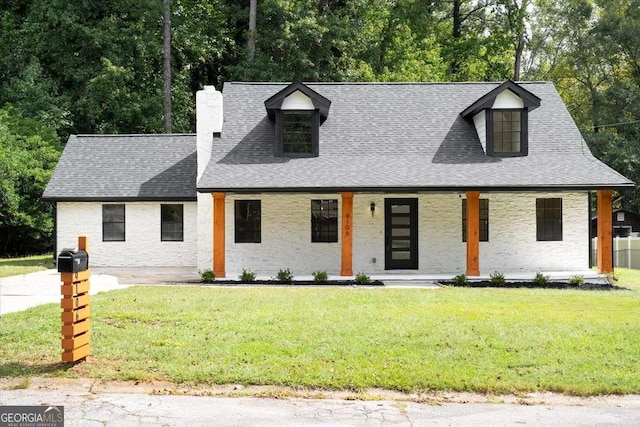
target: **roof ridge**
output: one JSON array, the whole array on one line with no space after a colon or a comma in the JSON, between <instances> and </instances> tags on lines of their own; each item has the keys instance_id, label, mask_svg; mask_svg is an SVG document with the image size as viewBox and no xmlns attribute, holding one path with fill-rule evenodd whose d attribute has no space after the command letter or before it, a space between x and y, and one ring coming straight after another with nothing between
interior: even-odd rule
<instances>
[{"instance_id":1,"label":"roof ridge","mask_svg":"<svg viewBox=\"0 0 640 427\"><path fill-rule=\"evenodd\" d=\"M91 137L92 138L104 138L109 137L107 138L120 137L164 137L187 136L196 136L196 133L170 133L172 134L162 133L157 134L155 133L148 133L146 134L142 133L140 134L75 134L72 136L87 138Z\"/></svg>"},{"instance_id":2,"label":"roof ridge","mask_svg":"<svg viewBox=\"0 0 640 427\"><path fill-rule=\"evenodd\" d=\"M477 82L473 81L457 82L303 82L300 82L306 85L473 85L488 85L503 84L505 81L481 81ZM229 81L228 84L241 85L281 85L285 86L291 84L291 82L253 82ZM514 81L518 84L548 84L552 82L548 81L541 81Z\"/></svg>"}]
</instances>

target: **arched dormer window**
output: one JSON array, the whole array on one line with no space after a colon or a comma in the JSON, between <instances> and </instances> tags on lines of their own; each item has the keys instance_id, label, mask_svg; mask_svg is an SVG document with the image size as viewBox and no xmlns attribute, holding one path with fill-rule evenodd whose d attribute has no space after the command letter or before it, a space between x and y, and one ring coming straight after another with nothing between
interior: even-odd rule
<instances>
[{"instance_id":1,"label":"arched dormer window","mask_svg":"<svg viewBox=\"0 0 640 427\"><path fill-rule=\"evenodd\" d=\"M540 105L540 98L511 81L507 81L481 98L461 113L464 118L472 118L485 153L490 156L507 157L528 156L528 112L533 110Z\"/></svg>"},{"instance_id":2,"label":"arched dormer window","mask_svg":"<svg viewBox=\"0 0 640 427\"><path fill-rule=\"evenodd\" d=\"M269 118L275 122L276 138L275 155L279 157L317 157L319 153L319 129L322 122L326 120L331 102L300 82L294 82L267 100L265 104Z\"/></svg>"}]
</instances>

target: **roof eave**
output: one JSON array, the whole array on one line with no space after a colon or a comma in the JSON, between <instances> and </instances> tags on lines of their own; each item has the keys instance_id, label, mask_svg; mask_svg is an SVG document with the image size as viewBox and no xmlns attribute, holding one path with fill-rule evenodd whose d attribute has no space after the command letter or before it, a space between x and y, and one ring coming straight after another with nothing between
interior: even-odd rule
<instances>
[{"instance_id":1,"label":"roof eave","mask_svg":"<svg viewBox=\"0 0 640 427\"><path fill-rule=\"evenodd\" d=\"M521 186L410 186L405 187L385 186L338 186L316 187L199 187L197 192L202 193L224 192L229 193L322 193L345 192L372 192L383 193L444 192L463 192L470 191L493 192L542 192L575 191L616 190L634 188L634 183L619 183L613 184L537 185Z\"/></svg>"},{"instance_id":2,"label":"roof eave","mask_svg":"<svg viewBox=\"0 0 640 427\"><path fill-rule=\"evenodd\" d=\"M114 197L86 196L42 196L40 200L54 202L165 202L174 201L193 202L197 201L197 196L177 196L173 197L167 196L142 196L138 197L134 196Z\"/></svg>"}]
</instances>

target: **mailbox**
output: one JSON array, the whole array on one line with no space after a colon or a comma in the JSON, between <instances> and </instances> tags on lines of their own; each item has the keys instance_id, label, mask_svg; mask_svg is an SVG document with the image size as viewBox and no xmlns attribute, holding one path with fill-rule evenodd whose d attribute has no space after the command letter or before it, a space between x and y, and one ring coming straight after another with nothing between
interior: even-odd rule
<instances>
[{"instance_id":1,"label":"mailbox","mask_svg":"<svg viewBox=\"0 0 640 427\"><path fill-rule=\"evenodd\" d=\"M63 249L58 256L57 260L58 272L67 272L74 273L88 270L89 267L88 262L88 254L85 250L67 249Z\"/></svg>"}]
</instances>

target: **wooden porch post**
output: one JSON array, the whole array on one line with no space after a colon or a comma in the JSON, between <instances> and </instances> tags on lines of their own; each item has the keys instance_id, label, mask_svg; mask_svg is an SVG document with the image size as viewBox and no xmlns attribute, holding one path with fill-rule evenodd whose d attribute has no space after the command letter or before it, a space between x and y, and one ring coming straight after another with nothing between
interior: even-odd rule
<instances>
[{"instance_id":1,"label":"wooden porch post","mask_svg":"<svg viewBox=\"0 0 640 427\"><path fill-rule=\"evenodd\" d=\"M466 225L467 255L466 272L467 276L480 276L479 261L479 227L480 223L479 218L479 197L480 193L477 191L466 191Z\"/></svg>"},{"instance_id":2,"label":"wooden porch post","mask_svg":"<svg viewBox=\"0 0 640 427\"><path fill-rule=\"evenodd\" d=\"M599 274L613 273L612 250L612 190L597 190L597 229L598 233L597 238L597 265Z\"/></svg>"},{"instance_id":3,"label":"wooden porch post","mask_svg":"<svg viewBox=\"0 0 640 427\"><path fill-rule=\"evenodd\" d=\"M213 193L213 238L213 268L216 278L225 278L225 199L226 193Z\"/></svg>"},{"instance_id":4,"label":"wooden porch post","mask_svg":"<svg viewBox=\"0 0 640 427\"><path fill-rule=\"evenodd\" d=\"M352 258L353 254L352 250L353 234L353 192L342 192L342 231L341 235L342 239L341 252L341 276L353 276Z\"/></svg>"}]
</instances>

